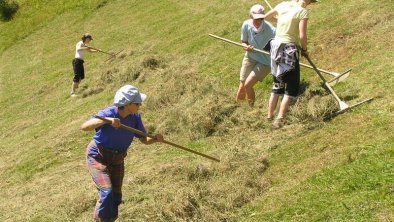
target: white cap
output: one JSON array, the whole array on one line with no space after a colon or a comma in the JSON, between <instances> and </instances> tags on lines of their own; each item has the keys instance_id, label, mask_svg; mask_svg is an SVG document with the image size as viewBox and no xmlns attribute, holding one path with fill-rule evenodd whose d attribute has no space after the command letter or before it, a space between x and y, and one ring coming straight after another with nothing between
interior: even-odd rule
<instances>
[{"instance_id":1,"label":"white cap","mask_svg":"<svg viewBox=\"0 0 394 222\"><path fill-rule=\"evenodd\" d=\"M114 99L114 105L118 107L124 106L131 103L142 103L147 97L148 96L144 94L139 92L138 88L135 87L131 85L126 85L122 87L116 92Z\"/></svg>"},{"instance_id":2,"label":"white cap","mask_svg":"<svg viewBox=\"0 0 394 222\"><path fill-rule=\"evenodd\" d=\"M258 4L254 5L253 5L250 10L250 15L252 19L260 19L264 18L264 7L262 5Z\"/></svg>"}]
</instances>

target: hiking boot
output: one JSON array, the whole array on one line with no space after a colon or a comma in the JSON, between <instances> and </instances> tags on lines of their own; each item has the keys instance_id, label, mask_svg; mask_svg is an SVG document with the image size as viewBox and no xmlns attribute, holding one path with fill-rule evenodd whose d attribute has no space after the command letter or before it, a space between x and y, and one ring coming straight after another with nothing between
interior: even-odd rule
<instances>
[{"instance_id":1,"label":"hiking boot","mask_svg":"<svg viewBox=\"0 0 394 222\"><path fill-rule=\"evenodd\" d=\"M284 118L279 118L275 119L275 120L273 124L273 128L275 129L279 129L283 127L285 123L285 122Z\"/></svg>"}]
</instances>

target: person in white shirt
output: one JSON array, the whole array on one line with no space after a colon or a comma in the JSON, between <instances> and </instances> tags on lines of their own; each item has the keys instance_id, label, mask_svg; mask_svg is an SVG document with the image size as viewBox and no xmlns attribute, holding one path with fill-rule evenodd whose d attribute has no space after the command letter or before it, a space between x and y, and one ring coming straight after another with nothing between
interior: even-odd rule
<instances>
[{"instance_id":1,"label":"person in white shirt","mask_svg":"<svg viewBox=\"0 0 394 222\"><path fill-rule=\"evenodd\" d=\"M86 33L82 36L81 41L80 41L76 44L76 48L75 57L72 62L73 66L74 75L72 87L71 94L72 97L76 96L76 90L78 87L80 83L85 76L84 71L84 66L83 66L85 54L87 52L98 52L98 50L92 49L88 47L88 44L93 40L92 36L88 33Z\"/></svg>"}]
</instances>

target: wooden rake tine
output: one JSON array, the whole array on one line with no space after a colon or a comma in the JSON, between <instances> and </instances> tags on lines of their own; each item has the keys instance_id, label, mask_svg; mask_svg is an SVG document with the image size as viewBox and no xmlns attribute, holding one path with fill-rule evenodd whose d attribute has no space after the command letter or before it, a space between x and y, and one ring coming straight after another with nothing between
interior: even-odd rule
<instances>
[{"instance_id":1,"label":"wooden rake tine","mask_svg":"<svg viewBox=\"0 0 394 222\"><path fill-rule=\"evenodd\" d=\"M207 155L196 151L182 146L171 142L169 141L163 140L163 143L165 143L170 145L181 149L187 151L215 161L220 162L220 160L218 159ZM154 138L154 136L141 131L131 127L121 124L120 128L127 130L139 135L146 137ZM94 116L94 117L103 121L107 123L111 123L111 121L105 118L97 116Z\"/></svg>"},{"instance_id":2,"label":"wooden rake tine","mask_svg":"<svg viewBox=\"0 0 394 222\"><path fill-rule=\"evenodd\" d=\"M123 49L121 50L116 53L112 53L110 57L103 62L111 61L110 60L115 58L116 58L116 57L119 53L123 51Z\"/></svg>"}]
</instances>

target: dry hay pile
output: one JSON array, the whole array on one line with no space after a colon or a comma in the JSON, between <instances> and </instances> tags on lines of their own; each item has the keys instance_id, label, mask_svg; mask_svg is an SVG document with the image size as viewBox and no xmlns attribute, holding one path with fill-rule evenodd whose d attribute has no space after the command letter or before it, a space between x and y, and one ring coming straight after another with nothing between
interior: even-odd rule
<instances>
[{"instance_id":1,"label":"dry hay pile","mask_svg":"<svg viewBox=\"0 0 394 222\"><path fill-rule=\"evenodd\" d=\"M135 85L141 88L141 91L147 93L149 98L143 107L142 113L149 115L154 112L154 118L149 119L147 127L150 132L159 132L163 134L186 134L189 139L193 140L208 137L214 135L223 135L233 131L249 129L266 129L271 128L271 124L265 121L266 110L257 107L252 109L247 106L234 103L235 86L234 92L223 87L220 79L206 76L202 77L198 75L198 64L190 62L187 58L173 57L164 58L156 56L139 55L132 51L106 66L100 76L97 86L84 90L83 97L102 92L105 88L115 90L121 85L126 83ZM321 86L311 86L303 81L302 86L302 93L296 102L290 109L287 122L291 124L298 123L307 124L321 124L325 118L337 110L336 102L330 94ZM268 90L266 94L260 92L259 96L269 97Z\"/></svg>"},{"instance_id":2,"label":"dry hay pile","mask_svg":"<svg viewBox=\"0 0 394 222\"><path fill-rule=\"evenodd\" d=\"M289 122L294 122L306 124L318 124L323 122L325 118L329 116L339 109L336 101L332 95L325 89L320 85L312 85L307 87L303 94L301 94L293 106L290 107L290 112L288 118Z\"/></svg>"},{"instance_id":3,"label":"dry hay pile","mask_svg":"<svg viewBox=\"0 0 394 222\"><path fill-rule=\"evenodd\" d=\"M234 212L260 195L269 188L271 181L263 175L269 165L268 157L264 156L258 159L259 150L252 147L242 146L242 140L235 139L233 145L225 144L220 147L222 159L220 163L212 163L208 161L204 161L197 157L188 158L182 157L173 158L171 162L165 164L156 162L144 163L145 167L138 167L138 171L130 172L131 179L127 179L124 188L128 190L125 202L132 203L121 217L142 221L231 221ZM131 165L140 164L137 159Z\"/></svg>"}]
</instances>

